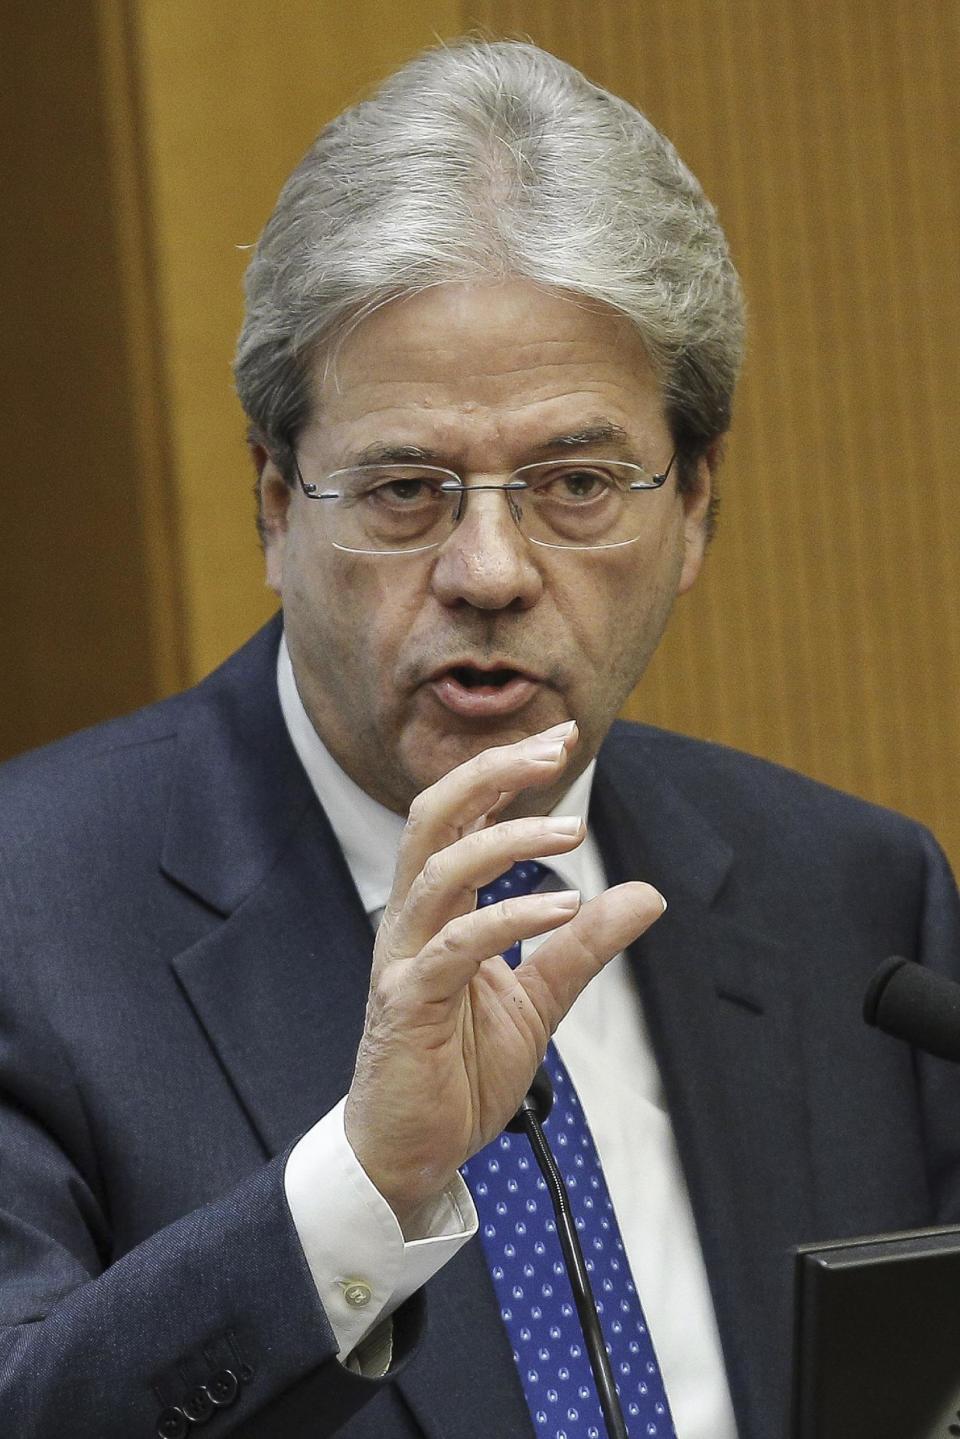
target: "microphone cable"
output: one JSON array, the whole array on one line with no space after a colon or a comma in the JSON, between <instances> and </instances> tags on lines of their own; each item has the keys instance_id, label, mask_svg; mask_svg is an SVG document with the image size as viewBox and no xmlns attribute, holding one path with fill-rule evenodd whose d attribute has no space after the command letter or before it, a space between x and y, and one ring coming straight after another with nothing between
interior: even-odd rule
<instances>
[{"instance_id":1,"label":"microphone cable","mask_svg":"<svg viewBox=\"0 0 960 1439\"><path fill-rule=\"evenodd\" d=\"M512 1131L525 1133L547 1187L556 1220L557 1232L609 1439L629 1439L612 1369L567 1191L560 1171L541 1125L549 1114L553 1100L552 1084L546 1071L542 1065L537 1071L530 1089L507 1128Z\"/></svg>"}]
</instances>

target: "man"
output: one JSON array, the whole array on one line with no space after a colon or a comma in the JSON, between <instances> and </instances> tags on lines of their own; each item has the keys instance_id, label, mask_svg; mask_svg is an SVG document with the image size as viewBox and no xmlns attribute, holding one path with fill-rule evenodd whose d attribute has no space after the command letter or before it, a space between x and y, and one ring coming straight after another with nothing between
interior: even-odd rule
<instances>
[{"instance_id":1,"label":"man","mask_svg":"<svg viewBox=\"0 0 960 1439\"><path fill-rule=\"evenodd\" d=\"M759 1439L785 1432L791 1246L799 1241L957 1217L957 1080L862 1027L859 994L878 958L896 950L948 969L958 951L956 889L933 842L915 826L756 761L676 737L612 724L702 561L742 338L738 285L711 207L665 141L637 113L532 46L464 44L421 57L324 132L286 187L251 265L237 384L252 424L267 569L284 614L197 690L8 767L3 783L0 1086L3 1092L0 1410L17 1438L209 1434L272 1437L601 1434L535 1186L514 1223L526 1154L499 1138L545 1053L555 1076L575 1195L631 1433Z\"/></svg>"}]
</instances>

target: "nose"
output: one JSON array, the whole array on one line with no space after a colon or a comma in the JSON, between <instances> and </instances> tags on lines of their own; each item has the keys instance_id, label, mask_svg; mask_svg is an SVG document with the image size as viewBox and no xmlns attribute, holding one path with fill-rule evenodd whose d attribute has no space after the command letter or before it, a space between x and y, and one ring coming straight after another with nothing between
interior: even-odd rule
<instances>
[{"instance_id":1,"label":"nose","mask_svg":"<svg viewBox=\"0 0 960 1439\"><path fill-rule=\"evenodd\" d=\"M432 574L432 589L441 603L449 606L468 605L481 610L525 609L535 604L543 589L542 575L529 544L517 524L508 494L504 490L472 491L468 488L458 523L437 552Z\"/></svg>"}]
</instances>

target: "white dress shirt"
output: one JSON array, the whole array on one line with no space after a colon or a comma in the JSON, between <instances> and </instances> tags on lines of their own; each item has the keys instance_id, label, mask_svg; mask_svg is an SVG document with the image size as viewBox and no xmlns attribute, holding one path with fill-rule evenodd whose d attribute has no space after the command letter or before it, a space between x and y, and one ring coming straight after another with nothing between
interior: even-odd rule
<instances>
[{"instance_id":1,"label":"white dress shirt","mask_svg":"<svg viewBox=\"0 0 960 1439\"><path fill-rule=\"evenodd\" d=\"M736 1429L703 1260L660 1078L627 962L620 954L588 986L558 1028L554 1040L575 1085L601 1161L633 1275L656 1349L679 1439L736 1439ZM442 1266L476 1230L476 1213L466 1186L458 1179L418 1235L404 1235L390 1209L358 1163L344 1135L342 1103L298 1141L284 1171L286 1195L307 1261L344 1357L365 1343L374 1347L364 1357L364 1372L384 1372L389 1351L382 1321ZM280 643L278 682L282 710L292 742L329 819L368 915L376 926L389 895L404 821L366 795L338 766L317 735L300 701L285 641ZM591 833L573 853L543 859L564 887L580 890L584 902L603 891L607 879ZM553 813L587 816L594 765L590 765ZM528 953L539 941L524 943Z\"/></svg>"}]
</instances>

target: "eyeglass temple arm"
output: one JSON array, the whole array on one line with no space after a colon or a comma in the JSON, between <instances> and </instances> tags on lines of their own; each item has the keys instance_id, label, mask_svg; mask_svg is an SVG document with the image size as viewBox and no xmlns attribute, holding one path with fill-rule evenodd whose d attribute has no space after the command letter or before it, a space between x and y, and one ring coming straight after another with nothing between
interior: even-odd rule
<instances>
[{"instance_id":1,"label":"eyeglass temple arm","mask_svg":"<svg viewBox=\"0 0 960 1439\"><path fill-rule=\"evenodd\" d=\"M658 487L663 485L668 478L673 468L678 456L678 451L675 449L665 470L659 474L655 474L651 477Z\"/></svg>"}]
</instances>

